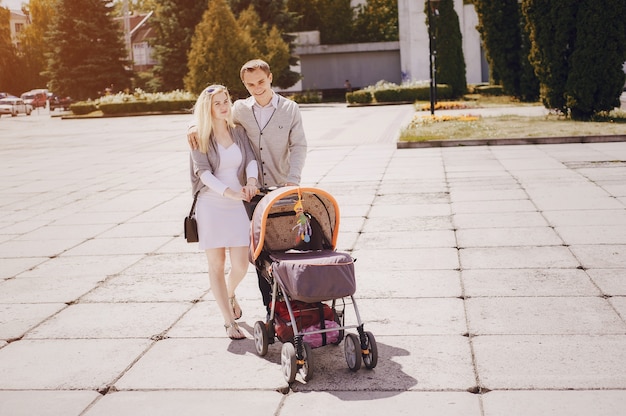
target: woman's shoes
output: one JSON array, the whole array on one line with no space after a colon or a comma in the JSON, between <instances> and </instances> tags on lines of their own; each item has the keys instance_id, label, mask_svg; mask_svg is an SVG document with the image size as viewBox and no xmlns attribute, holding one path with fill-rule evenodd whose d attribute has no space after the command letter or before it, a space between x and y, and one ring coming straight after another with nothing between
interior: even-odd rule
<instances>
[{"instance_id":1,"label":"woman's shoes","mask_svg":"<svg viewBox=\"0 0 626 416\"><path fill-rule=\"evenodd\" d=\"M241 331L237 323L233 321L232 323L228 325L224 325L227 334L230 339L235 340L239 340L244 339L246 338L244 334Z\"/></svg>"},{"instance_id":2,"label":"woman's shoes","mask_svg":"<svg viewBox=\"0 0 626 416\"><path fill-rule=\"evenodd\" d=\"M229 298L229 300L230 304L233 311L234 319L237 320L241 318L242 316L242 310L237 301L235 296L233 296Z\"/></svg>"}]
</instances>

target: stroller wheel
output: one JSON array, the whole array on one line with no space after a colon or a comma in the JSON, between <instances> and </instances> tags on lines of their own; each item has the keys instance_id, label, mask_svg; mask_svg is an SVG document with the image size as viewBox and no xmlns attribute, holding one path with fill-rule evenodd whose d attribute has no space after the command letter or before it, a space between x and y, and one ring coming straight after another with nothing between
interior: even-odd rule
<instances>
[{"instance_id":1,"label":"stroller wheel","mask_svg":"<svg viewBox=\"0 0 626 416\"><path fill-rule=\"evenodd\" d=\"M376 367L377 363L378 356L377 345L374 337L371 332L367 331L365 334L367 338L367 347L368 353L363 355L363 361L367 369L372 369Z\"/></svg>"},{"instance_id":2,"label":"stroller wheel","mask_svg":"<svg viewBox=\"0 0 626 416\"><path fill-rule=\"evenodd\" d=\"M261 321L257 321L254 326L254 332L253 332L256 351L259 356L266 356L268 349L269 338L267 329L265 323Z\"/></svg>"},{"instance_id":3,"label":"stroller wheel","mask_svg":"<svg viewBox=\"0 0 626 416\"><path fill-rule=\"evenodd\" d=\"M297 372L296 353L294 345L291 343L286 343L282 345L281 356L281 368L286 381L291 384L294 380Z\"/></svg>"},{"instance_id":4,"label":"stroller wheel","mask_svg":"<svg viewBox=\"0 0 626 416\"><path fill-rule=\"evenodd\" d=\"M350 370L355 372L360 369L362 360L361 355L361 350L359 337L354 334L350 333L346 335L344 342L344 349L346 361L348 366Z\"/></svg>"},{"instance_id":5,"label":"stroller wheel","mask_svg":"<svg viewBox=\"0 0 626 416\"><path fill-rule=\"evenodd\" d=\"M304 363L300 367L298 371L302 378L305 382L309 381L313 375L313 365L312 350L311 346L307 343L303 341L303 359Z\"/></svg>"}]
</instances>

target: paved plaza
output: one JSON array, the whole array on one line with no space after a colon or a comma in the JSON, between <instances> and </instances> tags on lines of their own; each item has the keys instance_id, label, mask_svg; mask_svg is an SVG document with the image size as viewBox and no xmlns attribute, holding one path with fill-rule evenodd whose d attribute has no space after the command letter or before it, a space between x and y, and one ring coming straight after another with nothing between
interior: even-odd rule
<instances>
[{"instance_id":1,"label":"paved plaza","mask_svg":"<svg viewBox=\"0 0 626 416\"><path fill-rule=\"evenodd\" d=\"M313 350L314 377L307 384L299 378L288 387L281 373L279 342L270 346L267 356L257 357L251 332L255 322L265 318L252 266L237 293L244 313L240 324L249 338L237 342L227 338L209 288L206 257L182 237L182 223L191 203L186 138L187 115L64 120L40 110L31 117L0 118L0 416L274 415L365 414L440 416L613 416L626 414L626 142L397 149L397 132L414 115L411 105L351 108L333 104L302 107L309 147L302 185L320 187L335 196L342 211L338 247L356 258L357 304L366 329L376 335L379 357L376 369L348 370L342 344ZM355 319L352 309L346 308L348 321Z\"/></svg>"}]
</instances>

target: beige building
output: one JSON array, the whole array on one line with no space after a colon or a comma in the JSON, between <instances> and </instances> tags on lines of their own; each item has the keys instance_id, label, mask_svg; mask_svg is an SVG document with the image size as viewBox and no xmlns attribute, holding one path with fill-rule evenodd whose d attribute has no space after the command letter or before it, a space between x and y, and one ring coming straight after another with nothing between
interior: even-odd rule
<instances>
[{"instance_id":1,"label":"beige building","mask_svg":"<svg viewBox=\"0 0 626 416\"><path fill-rule=\"evenodd\" d=\"M19 48L18 34L28 25L30 24L30 18L20 10L10 10L10 31L11 39L15 46Z\"/></svg>"}]
</instances>

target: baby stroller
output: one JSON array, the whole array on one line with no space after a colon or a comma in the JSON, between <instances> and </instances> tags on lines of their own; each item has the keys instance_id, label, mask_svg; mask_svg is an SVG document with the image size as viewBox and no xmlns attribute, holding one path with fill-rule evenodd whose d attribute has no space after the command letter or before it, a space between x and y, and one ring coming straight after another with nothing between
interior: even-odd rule
<instances>
[{"instance_id":1,"label":"baby stroller","mask_svg":"<svg viewBox=\"0 0 626 416\"><path fill-rule=\"evenodd\" d=\"M321 189L306 187L287 186L270 191L263 196L254 210L251 222L251 242L249 256L251 261L272 286L271 306L267 322L257 321L254 326L254 341L257 354L262 357L267 354L269 344L273 344L276 338L283 343L281 353L281 368L286 381L291 384L299 373L304 381L309 381L313 374L313 360L312 349L330 344L338 345L344 340L345 359L351 371L358 371L362 361L369 370L377 365L378 355L376 342L372 333L365 331L353 296L356 290L353 258L349 254L335 251L339 225L339 210L335 198ZM357 325L346 326L344 312L348 304L353 304ZM356 328L358 334L344 332Z\"/></svg>"}]
</instances>

